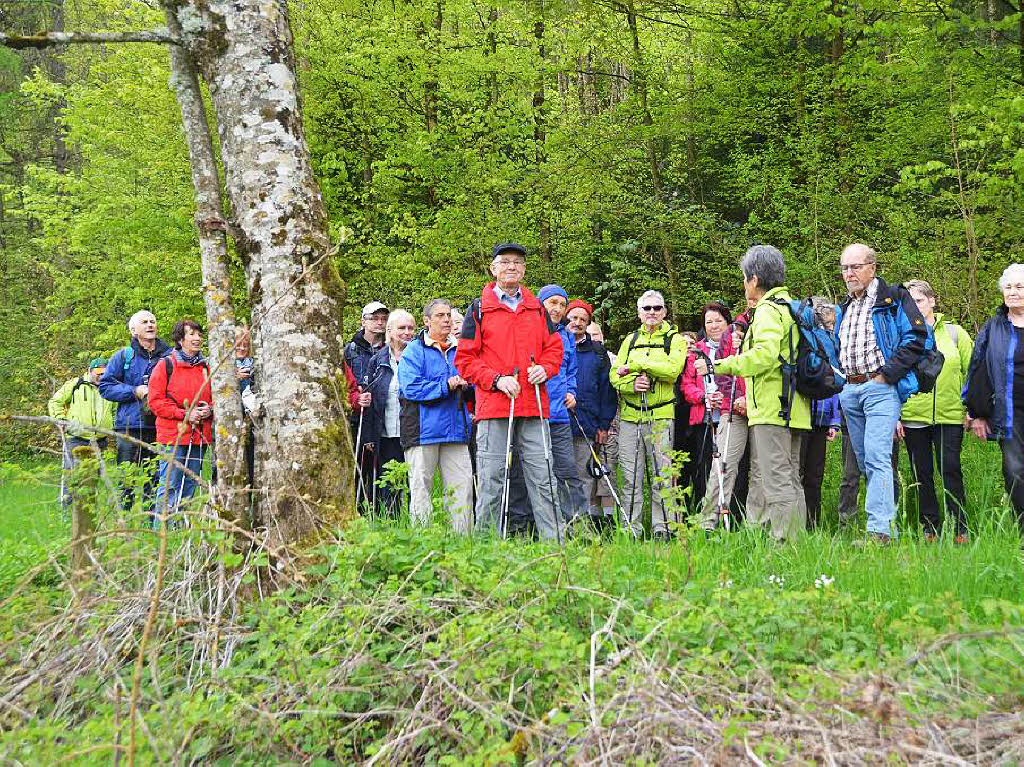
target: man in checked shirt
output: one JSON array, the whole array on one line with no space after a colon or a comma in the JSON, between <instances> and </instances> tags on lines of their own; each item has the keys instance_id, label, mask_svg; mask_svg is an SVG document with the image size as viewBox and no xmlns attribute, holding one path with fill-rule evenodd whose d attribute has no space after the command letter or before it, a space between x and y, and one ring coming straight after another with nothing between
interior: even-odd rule
<instances>
[{"instance_id":1,"label":"man in checked shirt","mask_svg":"<svg viewBox=\"0 0 1024 767\"><path fill-rule=\"evenodd\" d=\"M840 402L847 422L850 439L860 468L866 477L867 540L885 545L897 534L894 525L896 509L893 492L892 442L901 406L919 387L913 370L926 349L928 329L913 299L904 287L888 285L876 275L878 265L875 251L866 245L856 243L846 246L841 255L841 273L850 294L840 305L835 328L840 363L847 375L847 383L840 395Z\"/></svg>"}]
</instances>

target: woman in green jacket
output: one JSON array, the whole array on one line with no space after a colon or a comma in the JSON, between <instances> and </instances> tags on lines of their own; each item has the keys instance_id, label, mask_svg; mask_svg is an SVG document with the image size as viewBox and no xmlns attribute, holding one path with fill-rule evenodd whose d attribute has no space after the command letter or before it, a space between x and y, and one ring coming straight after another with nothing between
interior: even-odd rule
<instances>
[{"instance_id":1,"label":"woman in green jacket","mask_svg":"<svg viewBox=\"0 0 1024 767\"><path fill-rule=\"evenodd\" d=\"M782 254L775 247L760 245L749 249L740 260L746 299L756 301L752 323L740 346L738 355L725 358L715 364L714 372L722 375L743 376L747 385L747 414L751 460L747 516L749 523L770 527L771 533L778 540L791 538L806 527L806 506L799 473L802 438L811 428L809 399L795 392L788 414L781 413L782 375L779 360L783 353L788 357L790 331L797 333L789 307L783 303L791 299L785 286L785 267ZM697 375L704 375L708 367L705 360L699 358L694 364Z\"/></svg>"},{"instance_id":2,"label":"woman in green jacket","mask_svg":"<svg viewBox=\"0 0 1024 767\"><path fill-rule=\"evenodd\" d=\"M932 329L937 349L944 355L944 365L931 393L914 395L903 405L900 421L897 425L897 437L904 440L912 463L918 495L920 520L927 540L935 540L942 530L943 517L937 497L932 467L937 462L941 471L946 511L955 521L955 543L966 543L965 495L961 462L961 453L966 413L960 398L973 349L973 342L966 330L935 313L936 294L928 282L915 279L905 284L925 320Z\"/></svg>"}]
</instances>

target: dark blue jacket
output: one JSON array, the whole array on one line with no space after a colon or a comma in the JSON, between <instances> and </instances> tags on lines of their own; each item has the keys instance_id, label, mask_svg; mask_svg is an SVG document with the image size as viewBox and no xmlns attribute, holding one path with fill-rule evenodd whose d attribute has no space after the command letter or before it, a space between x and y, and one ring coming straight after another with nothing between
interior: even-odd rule
<instances>
[{"instance_id":1,"label":"dark blue jacket","mask_svg":"<svg viewBox=\"0 0 1024 767\"><path fill-rule=\"evenodd\" d=\"M576 384L576 394L577 402L572 427L574 437L582 436L575 420L584 428L587 439L594 440L597 429L608 429L614 419L618 405L617 395L609 380L610 362L607 351L603 345L594 341L587 334L576 346L577 371Z\"/></svg>"},{"instance_id":2,"label":"dark blue jacket","mask_svg":"<svg viewBox=\"0 0 1024 767\"><path fill-rule=\"evenodd\" d=\"M562 343L562 358L557 376L549 379L546 383L547 391L550 401L550 422L568 424L570 419L565 401L566 393L572 393L575 397L577 384L577 362L574 339L564 325L559 325L557 329Z\"/></svg>"},{"instance_id":3,"label":"dark blue jacket","mask_svg":"<svg viewBox=\"0 0 1024 767\"><path fill-rule=\"evenodd\" d=\"M872 322L877 344L885 362L880 372L887 382L896 386L901 402L905 402L912 395L918 392L918 380L913 370L926 350L935 345L929 328L908 291L901 285L889 286L879 276L875 304L872 315ZM834 331L837 353L840 347L840 327L853 297L848 296L839 306Z\"/></svg>"},{"instance_id":4,"label":"dark blue jacket","mask_svg":"<svg viewBox=\"0 0 1024 767\"><path fill-rule=\"evenodd\" d=\"M811 419L812 427L830 427L839 428L841 424L841 409L839 399L839 395L836 394L824 400L811 400Z\"/></svg>"},{"instance_id":5,"label":"dark blue jacket","mask_svg":"<svg viewBox=\"0 0 1024 767\"><path fill-rule=\"evenodd\" d=\"M363 376L357 379L360 388L371 393L371 405L364 413L360 445L356 448L360 450L362 445L379 442L383 432L388 392L393 376L393 370L390 364L390 348L386 345L373 354L365 368Z\"/></svg>"},{"instance_id":6,"label":"dark blue jacket","mask_svg":"<svg viewBox=\"0 0 1024 767\"><path fill-rule=\"evenodd\" d=\"M968 416L980 417L969 408L968 390L977 387L985 388L985 399L991 403L992 413L987 419L993 436L1000 439L1012 436L1015 405L1013 388L1014 356L1016 352L1017 336L1008 317L1008 310L1005 305L997 311L996 316L988 320L982 328L975 344L965 381L962 400L968 407ZM985 372L988 380L983 380Z\"/></svg>"},{"instance_id":7,"label":"dark blue jacket","mask_svg":"<svg viewBox=\"0 0 1024 767\"><path fill-rule=\"evenodd\" d=\"M365 338L363 329L355 333L352 339L346 346L344 350L344 358L359 385L363 387L363 382L372 360L379 348L375 349ZM354 422L358 419L358 414L354 413L351 417Z\"/></svg>"},{"instance_id":8,"label":"dark blue jacket","mask_svg":"<svg viewBox=\"0 0 1024 767\"><path fill-rule=\"evenodd\" d=\"M130 428L155 428L155 416L150 413L144 413L140 401L135 397L134 388L147 382L152 370L161 359L171 353L172 348L157 337L154 349L151 353L142 347L135 338L130 345L115 352L110 359L105 372L97 385L102 398L118 403L114 421L114 429L120 431Z\"/></svg>"},{"instance_id":9,"label":"dark blue jacket","mask_svg":"<svg viewBox=\"0 0 1024 767\"><path fill-rule=\"evenodd\" d=\"M450 391L447 380L458 373L453 362L457 350L454 336L450 337L451 346L443 353L440 346L422 331L420 335L409 344L403 352L398 368L401 397L400 423L402 447L443 443L469 443L469 415L464 398L465 390Z\"/></svg>"}]
</instances>

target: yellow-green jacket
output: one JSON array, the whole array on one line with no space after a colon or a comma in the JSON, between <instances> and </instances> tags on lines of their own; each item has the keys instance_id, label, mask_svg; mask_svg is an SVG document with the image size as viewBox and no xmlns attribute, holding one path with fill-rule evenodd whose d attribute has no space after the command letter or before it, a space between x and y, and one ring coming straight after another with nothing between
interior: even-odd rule
<instances>
[{"instance_id":1,"label":"yellow-green jacket","mask_svg":"<svg viewBox=\"0 0 1024 767\"><path fill-rule=\"evenodd\" d=\"M756 305L752 323L740 346L739 354L725 358L715 364L715 372L724 375L740 375L746 380L747 390L746 400L748 425L777 425L800 429L811 429L810 402L804 395L794 392L789 423L780 417L782 386L782 374L779 360L785 347L785 357L789 358L789 330L793 328L795 346L799 332L787 307L774 304L773 300L791 300L787 288L780 286L767 292Z\"/></svg>"},{"instance_id":2,"label":"yellow-green jacket","mask_svg":"<svg viewBox=\"0 0 1024 767\"><path fill-rule=\"evenodd\" d=\"M936 314L933 330L936 347L944 356L943 368L931 393L914 395L907 400L901 411L901 421L930 424L962 424L965 413L961 398L965 378L973 350L973 340L964 328L944 320L942 314ZM950 327L956 328L951 333Z\"/></svg>"},{"instance_id":3,"label":"yellow-green jacket","mask_svg":"<svg viewBox=\"0 0 1024 767\"><path fill-rule=\"evenodd\" d=\"M48 402L47 409L51 417L71 421L74 425L69 426L67 430L69 435L86 439L97 435L90 427L97 427L109 430L113 429L113 418L117 403L106 400L101 396L97 387L85 376L67 380Z\"/></svg>"},{"instance_id":4,"label":"yellow-green jacket","mask_svg":"<svg viewBox=\"0 0 1024 767\"><path fill-rule=\"evenodd\" d=\"M609 373L612 386L619 392L621 403L620 418L625 421L636 422L641 421L640 396L633 388L637 376L642 372L647 372L652 379L653 385L646 395L650 419L673 419L677 380L682 371L686 361L688 346L686 339L679 335L668 321L664 321L653 333L649 333L643 328L627 336L621 344L616 362ZM619 376L619 368L628 367L628 374ZM668 351L666 354L666 337L668 341Z\"/></svg>"}]
</instances>

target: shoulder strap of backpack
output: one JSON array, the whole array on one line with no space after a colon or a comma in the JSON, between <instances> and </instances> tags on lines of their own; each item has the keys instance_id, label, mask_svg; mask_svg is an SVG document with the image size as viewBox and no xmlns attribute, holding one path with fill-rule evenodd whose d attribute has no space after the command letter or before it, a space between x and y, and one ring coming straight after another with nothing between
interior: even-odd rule
<instances>
[{"instance_id":1,"label":"shoulder strap of backpack","mask_svg":"<svg viewBox=\"0 0 1024 767\"><path fill-rule=\"evenodd\" d=\"M670 354L672 340L676 333L674 329L670 329L666 334L664 341L664 350L666 355Z\"/></svg>"},{"instance_id":2,"label":"shoulder strap of backpack","mask_svg":"<svg viewBox=\"0 0 1024 767\"><path fill-rule=\"evenodd\" d=\"M71 391L69 401L73 402L75 396L80 387L86 384L86 379L82 376L80 376L75 383Z\"/></svg>"},{"instance_id":3,"label":"shoulder strap of backpack","mask_svg":"<svg viewBox=\"0 0 1024 767\"><path fill-rule=\"evenodd\" d=\"M482 299L478 297L471 302L470 310L479 326L482 320Z\"/></svg>"},{"instance_id":4,"label":"shoulder strap of backpack","mask_svg":"<svg viewBox=\"0 0 1024 767\"><path fill-rule=\"evenodd\" d=\"M169 385L174 369L174 365L170 354L162 358L163 363L166 377L166 385Z\"/></svg>"},{"instance_id":5,"label":"shoulder strap of backpack","mask_svg":"<svg viewBox=\"0 0 1024 767\"><path fill-rule=\"evenodd\" d=\"M127 375L131 364L134 358L134 348L130 345L124 350L123 361L123 371L122 376L126 384L127 382Z\"/></svg>"},{"instance_id":6,"label":"shoulder strap of backpack","mask_svg":"<svg viewBox=\"0 0 1024 767\"><path fill-rule=\"evenodd\" d=\"M627 348L626 357L622 364L625 365L627 364L632 351L636 345L639 335L639 330L636 330L631 337L630 341Z\"/></svg>"}]
</instances>

